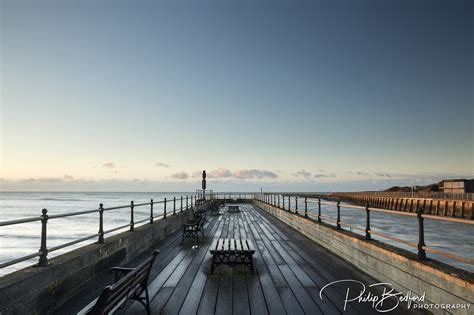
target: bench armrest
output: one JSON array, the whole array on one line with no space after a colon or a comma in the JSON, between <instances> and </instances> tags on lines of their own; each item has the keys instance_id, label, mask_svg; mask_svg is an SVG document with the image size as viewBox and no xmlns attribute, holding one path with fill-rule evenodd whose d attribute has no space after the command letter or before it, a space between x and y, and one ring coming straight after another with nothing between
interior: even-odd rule
<instances>
[{"instance_id":1,"label":"bench armrest","mask_svg":"<svg viewBox=\"0 0 474 315\"><path fill-rule=\"evenodd\" d=\"M114 279L114 283L115 283L121 278L125 275L134 270L136 268L118 267L114 267L109 270L110 273L114 272L115 274Z\"/></svg>"}]
</instances>

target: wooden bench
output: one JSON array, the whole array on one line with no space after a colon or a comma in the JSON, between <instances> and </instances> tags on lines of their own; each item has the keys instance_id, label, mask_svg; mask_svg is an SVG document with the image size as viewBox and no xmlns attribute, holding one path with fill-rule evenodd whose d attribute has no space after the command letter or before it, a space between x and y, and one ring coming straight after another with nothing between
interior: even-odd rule
<instances>
[{"instance_id":1,"label":"wooden bench","mask_svg":"<svg viewBox=\"0 0 474 315\"><path fill-rule=\"evenodd\" d=\"M205 220L203 216L199 216L198 218L193 220L189 223L185 224L182 225L183 229L182 240L181 244L183 244L185 239L188 238L194 238L199 246L199 234L200 232L204 238L204 220Z\"/></svg>"},{"instance_id":2,"label":"wooden bench","mask_svg":"<svg viewBox=\"0 0 474 315\"><path fill-rule=\"evenodd\" d=\"M237 205L229 205L228 208L228 212L240 212L240 207Z\"/></svg>"},{"instance_id":3,"label":"wooden bench","mask_svg":"<svg viewBox=\"0 0 474 315\"><path fill-rule=\"evenodd\" d=\"M151 269L155 259L159 252L158 250L155 250L152 256L147 259L134 268L116 267L111 268L110 272L114 272L115 276L114 283L105 287L101 292L98 298L93 301L78 313L80 315L95 315L110 314L120 309L125 307L126 303L129 299L138 301L144 306L148 314L150 314L150 307L148 289L148 281Z\"/></svg>"},{"instance_id":4,"label":"wooden bench","mask_svg":"<svg viewBox=\"0 0 474 315\"><path fill-rule=\"evenodd\" d=\"M251 241L243 239L218 239L211 247L210 254L213 254L211 269L211 275L217 266L224 264L229 265L232 267L236 265L245 265L249 267L253 275L254 272L253 261L253 254L256 253Z\"/></svg>"}]
</instances>

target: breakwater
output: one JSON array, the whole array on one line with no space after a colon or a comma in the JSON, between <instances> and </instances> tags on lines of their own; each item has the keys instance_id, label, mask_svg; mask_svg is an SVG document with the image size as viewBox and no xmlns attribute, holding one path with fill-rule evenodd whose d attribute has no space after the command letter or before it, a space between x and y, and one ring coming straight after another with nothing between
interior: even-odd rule
<instances>
[{"instance_id":1,"label":"breakwater","mask_svg":"<svg viewBox=\"0 0 474 315\"><path fill-rule=\"evenodd\" d=\"M455 218L474 219L474 201L458 199L446 199L401 197L395 194L392 196L388 193L384 194L381 196L371 192L357 192L355 193L333 193L331 196L356 205L373 207L378 208L392 210L407 212L415 212L419 209L422 209L424 214L455 217Z\"/></svg>"}]
</instances>

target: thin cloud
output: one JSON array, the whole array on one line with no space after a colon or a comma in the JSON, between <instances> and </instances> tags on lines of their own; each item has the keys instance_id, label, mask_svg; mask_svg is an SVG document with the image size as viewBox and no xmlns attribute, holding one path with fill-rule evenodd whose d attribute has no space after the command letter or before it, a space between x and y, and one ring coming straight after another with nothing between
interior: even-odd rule
<instances>
[{"instance_id":1,"label":"thin cloud","mask_svg":"<svg viewBox=\"0 0 474 315\"><path fill-rule=\"evenodd\" d=\"M223 168L220 168L213 170L207 174L207 177L210 178L229 178L233 175L231 171L227 169ZM199 175L201 175L200 173Z\"/></svg>"},{"instance_id":2,"label":"thin cloud","mask_svg":"<svg viewBox=\"0 0 474 315\"><path fill-rule=\"evenodd\" d=\"M369 173L362 171L360 171L356 173L357 175L362 176L369 176Z\"/></svg>"},{"instance_id":3,"label":"thin cloud","mask_svg":"<svg viewBox=\"0 0 474 315\"><path fill-rule=\"evenodd\" d=\"M156 165L154 166L166 168L170 167L170 165L165 163L159 162L154 164Z\"/></svg>"},{"instance_id":4,"label":"thin cloud","mask_svg":"<svg viewBox=\"0 0 474 315\"><path fill-rule=\"evenodd\" d=\"M185 180L190 177L189 176L186 172L180 172L172 174L168 177L176 179Z\"/></svg>"},{"instance_id":5,"label":"thin cloud","mask_svg":"<svg viewBox=\"0 0 474 315\"><path fill-rule=\"evenodd\" d=\"M314 176L312 177L317 178L335 178L336 176L336 174L332 173L330 174L314 174Z\"/></svg>"},{"instance_id":6,"label":"thin cloud","mask_svg":"<svg viewBox=\"0 0 474 315\"><path fill-rule=\"evenodd\" d=\"M317 178L328 178L328 175L324 174L314 174L314 176L312 177Z\"/></svg>"},{"instance_id":7,"label":"thin cloud","mask_svg":"<svg viewBox=\"0 0 474 315\"><path fill-rule=\"evenodd\" d=\"M111 162L108 162L102 165L105 169L106 168L111 169L115 167L116 166L115 164Z\"/></svg>"},{"instance_id":8,"label":"thin cloud","mask_svg":"<svg viewBox=\"0 0 474 315\"><path fill-rule=\"evenodd\" d=\"M195 171L191 173L191 177L194 178L201 178L202 176L202 171Z\"/></svg>"},{"instance_id":9,"label":"thin cloud","mask_svg":"<svg viewBox=\"0 0 474 315\"><path fill-rule=\"evenodd\" d=\"M297 171L294 175L294 176L299 177L301 177L307 179L311 178L312 174L311 173L306 171L303 169L304 170Z\"/></svg>"},{"instance_id":10,"label":"thin cloud","mask_svg":"<svg viewBox=\"0 0 474 315\"><path fill-rule=\"evenodd\" d=\"M267 170L249 169L242 169L244 170L239 170L234 173L233 172L233 177L239 179L266 179L264 178L274 179L278 178L278 175L272 172Z\"/></svg>"},{"instance_id":11,"label":"thin cloud","mask_svg":"<svg viewBox=\"0 0 474 315\"><path fill-rule=\"evenodd\" d=\"M375 173L375 175L382 177L386 177L391 178L391 175L388 173L382 173L378 172L380 173Z\"/></svg>"}]
</instances>

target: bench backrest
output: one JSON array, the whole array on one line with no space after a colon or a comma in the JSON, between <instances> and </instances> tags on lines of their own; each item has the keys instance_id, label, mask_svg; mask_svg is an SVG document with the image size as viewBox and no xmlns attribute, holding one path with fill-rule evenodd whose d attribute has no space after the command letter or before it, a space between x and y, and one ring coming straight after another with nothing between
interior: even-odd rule
<instances>
[{"instance_id":1,"label":"bench backrest","mask_svg":"<svg viewBox=\"0 0 474 315\"><path fill-rule=\"evenodd\" d=\"M130 293L136 290L140 286L146 287L148 284L148 280L153 263L159 251L155 249L153 255L140 264L132 271L115 283L104 288L98 298L94 306L85 314L92 315L107 314L115 308L123 303L125 299L127 299Z\"/></svg>"}]
</instances>

